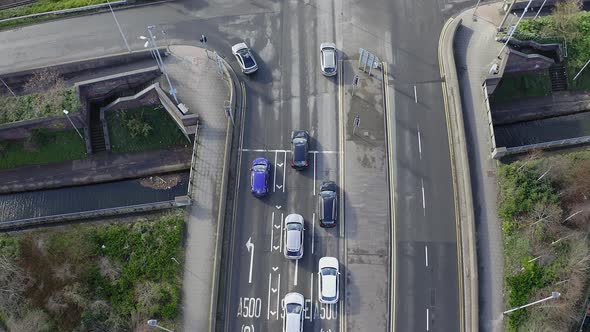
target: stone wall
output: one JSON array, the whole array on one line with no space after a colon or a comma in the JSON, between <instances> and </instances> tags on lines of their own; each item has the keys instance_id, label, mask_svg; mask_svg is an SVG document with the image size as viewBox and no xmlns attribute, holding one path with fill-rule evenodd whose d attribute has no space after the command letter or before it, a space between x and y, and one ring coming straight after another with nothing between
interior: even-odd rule
<instances>
[{"instance_id":1,"label":"stone wall","mask_svg":"<svg viewBox=\"0 0 590 332\"><path fill-rule=\"evenodd\" d=\"M53 117L38 119L27 120L4 124L0 125L0 140L17 140L29 137L31 133L34 129L44 128L53 131L58 131L73 128L71 122L64 116L59 117ZM84 121L81 120L82 116L81 114L70 114L70 118L77 128L81 130L85 127Z\"/></svg>"}]
</instances>

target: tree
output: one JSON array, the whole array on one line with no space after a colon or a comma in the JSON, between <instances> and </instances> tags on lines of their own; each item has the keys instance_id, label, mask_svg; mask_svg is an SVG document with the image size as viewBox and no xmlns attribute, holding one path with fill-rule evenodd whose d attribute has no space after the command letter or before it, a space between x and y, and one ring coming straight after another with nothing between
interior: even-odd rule
<instances>
[{"instance_id":1,"label":"tree","mask_svg":"<svg viewBox=\"0 0 590 332\"><path fill-rule=\"evenodd\" d=\"M543 32L548 35L555 35L563 37L568 41L572 41L580 36L580 32L578 27L576 14L582 10L582 4L580 0L563 0L557 2L552 12L551 20L551 24L544 26Z\"/></svg>"}]
</instances>

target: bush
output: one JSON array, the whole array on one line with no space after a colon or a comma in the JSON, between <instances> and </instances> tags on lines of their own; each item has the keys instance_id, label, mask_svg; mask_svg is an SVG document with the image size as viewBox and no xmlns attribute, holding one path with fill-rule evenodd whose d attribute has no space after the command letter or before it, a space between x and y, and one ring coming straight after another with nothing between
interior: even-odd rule
<instances>
[{"instance_id":1,"label":"bush","mask_svg":"<svg viewBox=\"0 0 590 332\"><path fill-rule=\"evenodd\" d=\"M543 269L534 262L527 262L533 257L525 257L523 260L523 271L517 275L509 276L506 280L507 285L510 290L508 303L511 308L517 307L526 304L531 294L536 290L545 286L549 280ZM515 331L527 317L527 309L522 309L511 313L509 317L509 328L511 331Z\"/></svg>"}]
</instances>

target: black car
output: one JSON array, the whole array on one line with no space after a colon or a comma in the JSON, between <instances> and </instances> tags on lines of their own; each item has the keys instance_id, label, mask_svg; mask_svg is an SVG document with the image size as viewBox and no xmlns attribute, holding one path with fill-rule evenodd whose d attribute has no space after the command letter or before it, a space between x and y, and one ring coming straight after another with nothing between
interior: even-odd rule
<instances>
[{"instance_id":1,"label":"black car","mask_svg":"<svg viewBox=\"0 0 590 332\"><path fill-rule=\"evenodd\" d=\"M335 227L337 219L338 204L336 188L336 183L333 181L323 181L320 186L318 206L320 222L320 227Z\"/></svg>"},{"instance_id":2,"label":"black car","mask_svg":"<svg viewBox=\"0 0 590 332\"><path fill-rule=\"evenodd\" d=\"M301 169L306 168L309 164L308 156L309 142L309 135L307 131L301 130L294 130L291 135L291 139L292 159L291 166L296 169Z\"/></svg>"}]
</instances>

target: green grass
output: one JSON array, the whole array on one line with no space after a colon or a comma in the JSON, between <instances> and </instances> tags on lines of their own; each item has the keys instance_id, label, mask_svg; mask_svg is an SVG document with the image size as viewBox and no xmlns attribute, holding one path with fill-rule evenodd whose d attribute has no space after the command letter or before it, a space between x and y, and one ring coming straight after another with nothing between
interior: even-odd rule
<instances>
[{"instance_id":1,"label":"green grass","mask_svg":"<svg viewBox=\"0 0 590 332\"><path fill-rule=\"evenodd\" d=\"M42 130L37 130L28 141L4 141L0 142L0 169L12 168L26 165L43 164L72 160L81 159L86 156L85 144L78 135L75 130L71 130L54 132L49 132Z\"/></svg>"},{"instance_id":2,"label":"green grass","mask_svg":"<svg viewBox=\"0 0 590 332\"><path fill-rule=\"evenodd\" d=\"M66 227L62 229L46 230L20 234L0 235L0 252L13 251L17 244L22 255L10 257L26 274L33 277L24 285L23 299L18 307L5 308L0 300L0 317L5 317L21 310L42 310L49 316L44 325L57 324L51 331L127 331L138 330L134 324L144 324L145 320L152 318L164 321L163 325L176 329L176 321L179 311L183 267L170 258L174 257L182 263L183 252L182 243L184 228L184 210L179 209L165 213L125 220L115 220L116 223L92 225L85 224ZM52 310L56 301L65 309L61 310ZM22 314L12 320L24 320ZM13 325L7 330L16 330Z\"/></svg>"},{"instance_id":3,"label":"green grass","mask_svg":"<svg viewBox=\"0 0 590 332\"><path fill-rule=\"evenodd\" d=\"M536 74L531 74L504 76L492 96L494 102L503 102L530 97L547 96L551 95L551 85L550 78L547 72Z\"/></svg>"},{"instance_id":4,"label":"green grass","mask_svg":"<svg viewBox=\"0 0 590 332\"><path fill-rule=\"evenodd\" d=\"M60 102L54 103L51 102L41 94L31 94L14 97L10 96L0 96L0 124L33 119L54 116L63 116L62 110L66 109L71 112L77 112L79 105L74 87L61 91Z\"/></svg>"},{"instance_id":5,"label":"green grass","mask_svg":"<svg viewBox=\"0 0 590 332\"><path fill-rule=\"evenodd\" d=\"M113 152L132 152L167 148L172 146L189 144L187 140L174 121L161 105L156 107L144 107L132 110L114 111L107 112L107 122L109 130L111 144ZM147 125L150 128L146 136L138 135L133 137L132 130L130 126L131 123Z\"/></svg>"}]
</instances>

